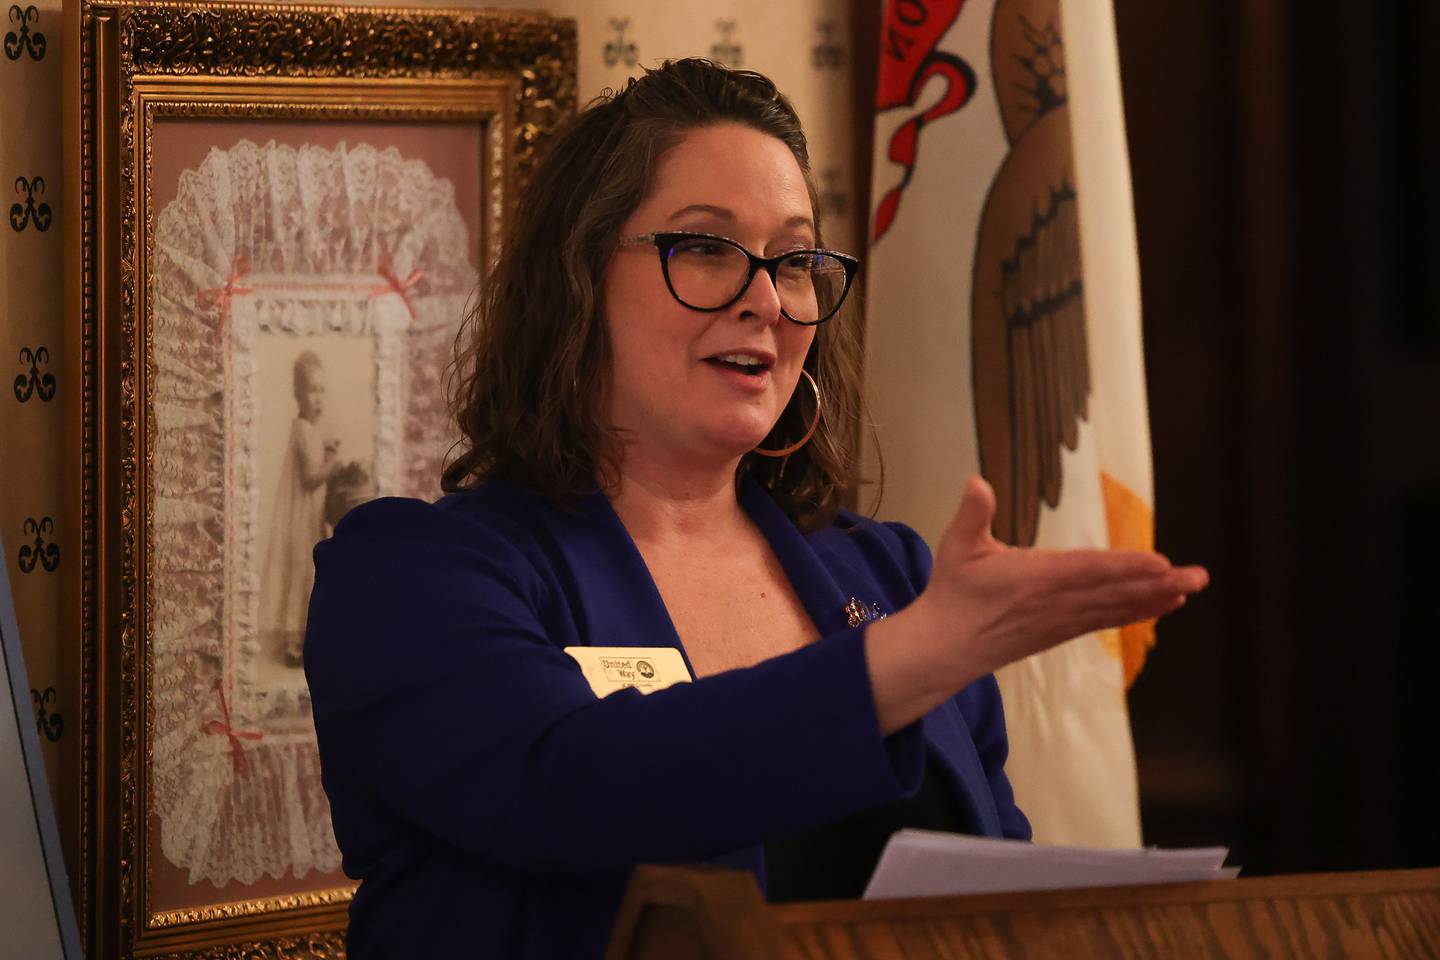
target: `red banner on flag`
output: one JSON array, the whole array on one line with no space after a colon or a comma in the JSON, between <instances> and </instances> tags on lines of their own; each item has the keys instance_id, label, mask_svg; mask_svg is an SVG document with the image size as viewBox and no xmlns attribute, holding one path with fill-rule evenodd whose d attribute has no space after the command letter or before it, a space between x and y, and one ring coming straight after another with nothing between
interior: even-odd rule
<instances>
[{"instance_id":1,"label":"red banner on flag","mask_svg":"<svg viewBox=\"0 0 1440 960\"><path fill-rule=\"evenodd\" d=\"M927 82L938 75L946 81L945 93L935 105L906 121L890 138L887 157L905 168L901 184L887 192L877 207L874 236L877 240L886 232L898 209L902 193L911 179L917 160L919 131L927 124L961 109L975 93L976 75L969 65L958 57L935 48L957 18L966 0L889 0L883 22L876 106L878 112L904 107L913 107Z\"/></svg>"}]
</instances>

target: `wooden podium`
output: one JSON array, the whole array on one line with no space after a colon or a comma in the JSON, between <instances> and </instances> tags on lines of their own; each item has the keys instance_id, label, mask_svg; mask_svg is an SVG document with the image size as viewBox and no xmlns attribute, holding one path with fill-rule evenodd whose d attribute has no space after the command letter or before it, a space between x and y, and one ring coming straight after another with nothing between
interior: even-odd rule
<instances>
[{"instance_id":1,"label":"wooden podium","mask_svg":"<svg viewBox=\"0 0 1440 960\"><path fill-rule=\"evenodd\" d=\"M1440 958L1440 869L1283 876L1200 883L1079 889L1011 894L880 901L838 901L767 905L750 872L703 867L641 867L636 870L617 920L606 960L956 960L963 958L1260 958Z\"/></svg>"}]
</instances>

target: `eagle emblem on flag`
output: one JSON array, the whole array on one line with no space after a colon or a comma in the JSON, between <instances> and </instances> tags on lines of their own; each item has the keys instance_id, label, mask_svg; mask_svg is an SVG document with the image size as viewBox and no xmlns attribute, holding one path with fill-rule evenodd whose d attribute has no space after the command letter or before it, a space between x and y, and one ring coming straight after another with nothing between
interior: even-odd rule
<instances>
[{"instance_id":1,"label":"eagle emblem on flag","mask_svg":"<svg viewBox=\"0 0 1440 960\"><path fill-rule=\"evenodd\" d=\"M1080 421L1087 419L1091 386L1078 213L1059 0L997 0L992 11L990 45L992 83L1009 149L992 180L977 230L970 323L974 407L980 469L997 494L996 537L1023 547L1036 543L1041 502L1057 508L1062 491L1062 449L1076 450ZM945 81L938 101L903 122L890 137L885 153L902 169L901 181L883 195L875 210L874 239L878 242L892 225L919 161L918 140L925 127L962 109L977 92L976 73L964 59L939 47L967 0L889 0L882 26L876 112L915 107L928 83L938 77Z\"/></svg>"},{"instance_id":2,"label":"eagle emblem on flag","mask_svg":"<svg viewBox=\"0 0 1440 960\"><path fill-rule=\"evenodd\" d=\"M1062 482L1061 448L1077 449L1079 420L1087 418L1091 381L1073 154L1058 0L1001 0L995 6L990 37L994 88L1010 149L994 177L979 224L974 268L971 327L974 399L980 469L997 494L996 537L1025 547L1035 543L1042 500L1053 509L1060 503Z\"/></svg>"}]
</instances>

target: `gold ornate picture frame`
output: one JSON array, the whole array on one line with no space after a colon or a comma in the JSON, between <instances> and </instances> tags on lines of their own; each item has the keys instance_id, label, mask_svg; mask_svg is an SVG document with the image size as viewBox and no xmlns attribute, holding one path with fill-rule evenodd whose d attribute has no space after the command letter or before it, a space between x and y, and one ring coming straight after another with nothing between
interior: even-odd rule
<instances>
[{"instance_id":1,"label":"gold ornate picture frame","mask_svg":"<svg viewBox=\"0 0 1440 960\"><path fill-rule=\"evenodd\" d=\"M70 701L84 705L66 766L69 790L62 818L88 956L339 957L351 884L341 873L319 771L300 660L308 551L347 507L375 495L434 496L448 438L443 370L464 312L496 252L507 213L543 142L574 107L575 36L572 22L528 14L273 5L72 1L65 6L66 301L70 397L66 496L84 540L68 608Z\"/></svg>"}]
</instances>

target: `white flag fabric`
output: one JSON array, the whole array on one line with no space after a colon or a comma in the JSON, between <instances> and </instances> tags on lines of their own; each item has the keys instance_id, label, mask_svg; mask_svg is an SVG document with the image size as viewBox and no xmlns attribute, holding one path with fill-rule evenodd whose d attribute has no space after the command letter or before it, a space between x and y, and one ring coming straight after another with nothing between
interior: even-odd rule
<instances>
[{"instance_id":1,"label":"white flag fabric","mask_svg":"<svg viewBox=\"0 0 1440 960\"><path fill-rule=\"evenodd\" d=\"M997 491L996 537L1023 546L1149 548L1153 541L1152 484L1141 336L1138 268L1111 0L888 0L881 35L873 195L875 202L868 280L867 380L884 459L884 514L913 524L933 545L955 510L965 477L979 471ZM1120 847L1140 844L1137 784L1125 692L1154 636L1152 623L1089 635L1000 671L1011 749L1007 771L1040 842Z\"/></svg>"}]
</instances>

